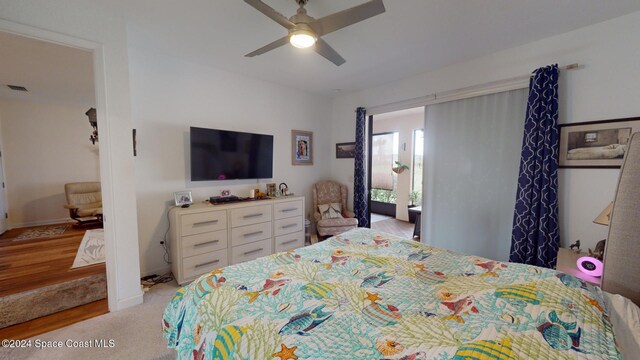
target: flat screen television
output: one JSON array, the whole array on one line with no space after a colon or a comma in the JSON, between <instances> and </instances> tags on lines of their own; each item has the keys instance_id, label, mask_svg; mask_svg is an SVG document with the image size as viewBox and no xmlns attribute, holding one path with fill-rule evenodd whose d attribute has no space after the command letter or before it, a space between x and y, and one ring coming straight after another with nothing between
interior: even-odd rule
<instances>
[{"instance_id":1,"label":"flat screen television","mask_svg":"<svg viewBox=\"0 0 640 360\"><path fill-rule=\"evenodd\" d=\"M273 177L273 135L267 135L194 127L190 127L191 181L229 180L240 179L267 179Z\"/></svg>"}]
</instances>

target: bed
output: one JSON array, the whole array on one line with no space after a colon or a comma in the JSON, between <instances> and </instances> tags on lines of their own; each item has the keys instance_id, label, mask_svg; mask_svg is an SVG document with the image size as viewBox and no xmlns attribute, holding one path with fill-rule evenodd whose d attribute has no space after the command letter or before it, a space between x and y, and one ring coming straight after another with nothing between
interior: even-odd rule
<instances>
[{"instance_id":1,"label":"bed","mask_svg":"<svg viewBox=\"0 0 640 360\"><path fill-rule=\"evenodd\" d=\"M205 275L178 291L165 311L163 322L164 335L169 345L177 350L179 358L216 359L451 359L537 359L616 359L620 356L601 290L566 274L521 264L503 263L432 247L361 227L331 238L319 244L227 267Z\"/></svg>"},{"instance_id":2,"label":"bed","mask_svg":"<svg viewBox=\"0 0 640 360\"><path fill-rule=\"evenodd\" d=\"M396 359L400 360L521 359L605 359L636 358L640 352L640 309L634 304L640 304L640 224L637 220L640 210L640 132L631 137L618 183L606 244L602 290L569 275L552 270L464 255L367 229L354 229L314 245L215 270L177 291L164 312L163 330L169 346L176 349L180 359Z\"/></svg>"}]
</instances>

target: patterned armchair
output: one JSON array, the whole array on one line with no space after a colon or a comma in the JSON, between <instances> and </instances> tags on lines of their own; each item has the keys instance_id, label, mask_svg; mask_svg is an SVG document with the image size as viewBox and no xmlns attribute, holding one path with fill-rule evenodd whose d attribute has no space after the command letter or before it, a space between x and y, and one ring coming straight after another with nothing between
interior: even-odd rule
<instances>
[{"instance_id":1,"label":"patterned armchair","mask_svg":"<svg viewBox=\"0 0 640 360\"><path fill-rule=\"evenodd\" d=\"M347 186L341 184L333 181L321 181L314 185L312 191L314 218L318 235L322 237L337 235L358 226L358 221L353 213L347 209Z\"/></svg>"}]
</instances>

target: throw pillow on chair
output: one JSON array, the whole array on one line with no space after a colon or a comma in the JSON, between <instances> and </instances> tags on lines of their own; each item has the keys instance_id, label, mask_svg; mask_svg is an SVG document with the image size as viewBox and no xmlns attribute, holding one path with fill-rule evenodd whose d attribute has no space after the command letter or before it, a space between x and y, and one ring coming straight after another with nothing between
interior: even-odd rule
<instances>
[{"instance_id":1,"label":"throw pillow on chair","mask_svg":"<svg viewBox=\"0 0 640 360\"><path fill-rule=\"evenodd\" d=\"M318 208L321 215L321 219L331 219L340 218L342 217L341 206L339 203L331 203L329 204L324 204L318 205Z\"/></svg>"}]
</instances>

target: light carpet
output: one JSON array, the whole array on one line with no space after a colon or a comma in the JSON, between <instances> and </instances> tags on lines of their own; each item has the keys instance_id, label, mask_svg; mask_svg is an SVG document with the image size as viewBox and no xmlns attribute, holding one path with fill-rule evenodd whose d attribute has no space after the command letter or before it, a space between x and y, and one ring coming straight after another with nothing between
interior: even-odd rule
<instances>
[{"instance_id":1,"label":"light carpet","mask_svg":"<svg viewBox=\"0 0 640 360\"><path fill-rule=\"evenodd\" d=\"M96 229L92 230L86 230L71 268L76 268L95 264L105 262L104 247L104 229Z\"/></svg>"},{"instance_id":2,"label":"light carpet","mask_svg":"<svg viewBox=\"0 0 640 360\"><path fill-rule=\"evenodd\" d=\"M28 240L42 238L54 237L60 235L64 233L68 226L69 225L57 225L43 226L35 228L30 229L23 232L13 240Z\"/></svg>"},{"instance_id":3,"label":"light carpet","mask_svg":"<svg viewBox=\"0 0 640 360\"><path fill-rule=\"evenodd\" d=\"M151 288L149 292L144 295L144 303L134 307L100 316L31 338L32 344L31 348L13 349L0 348L0 359L18 360L23 359L48 360L65 359L90 359L94 360L107 359L143 359L156 360L175 359L177 353L172 349L168 349L162 333L161 323L164 310L179 286L173 281L166 284L159 284ZM36 339L43 341L60 341L64 344L67 340L80 341L107 340L113 340L115 346L111 348L71 348L64 346L60 348L38 349L34 347Z\"/></svg>"}]
</instances>

